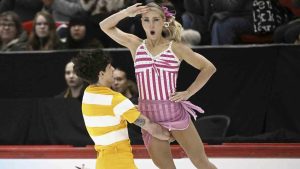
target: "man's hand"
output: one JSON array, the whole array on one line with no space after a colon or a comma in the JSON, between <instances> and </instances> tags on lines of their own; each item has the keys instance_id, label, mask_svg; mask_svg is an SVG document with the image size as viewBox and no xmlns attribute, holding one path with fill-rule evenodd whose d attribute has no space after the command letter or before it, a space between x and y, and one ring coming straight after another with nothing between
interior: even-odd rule
<instances>
[{"instance_id":1,"label":"man's hand","mask_svg":"<svg viewBox=\"0 0 300 169\"><path fill-rule=\"evenodd\" d=\"M170 134L168 130L155 123L150 122L149 124L145 125L145 130L154 137L158 138L156 139L165 140L170 140Z\"/></svg>"},{"instance_id":2,"label":"man's hand","mask_svg":"<svg viewBox=\"0 0 300 169\"><path fill-rule=\"evenodd\" d=\"M170 135L169 131L157 124L152 122L145 116L141 114L140 115L136 120L135 122L132 122L136 125L147 131L150 134L158 139L163 140L170 140Z\"/></svg>"}]
</instances>

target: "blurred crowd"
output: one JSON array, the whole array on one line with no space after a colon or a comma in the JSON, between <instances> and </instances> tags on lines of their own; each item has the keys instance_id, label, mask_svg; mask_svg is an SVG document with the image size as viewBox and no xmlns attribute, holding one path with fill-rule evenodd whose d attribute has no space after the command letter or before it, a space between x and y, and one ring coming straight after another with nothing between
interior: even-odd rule
<instances>
[{"instance_id":1,"label":"blurred crowd","mask_svg":"<svg viewBox=\"0 0 300 169\"><path fill-rule=\"evenodd\" d=\"M99 26L99 22L111 14L116 12L136 3L144 3L153 2L150 0L0 0L0 52L16 51L75 49L112 48L121 47L100 30ZM253 5L254 1L260 4L259 0L162 0L157 2L167 7L172 11L176 11L176 20L180 22L183 26L182 37L182 41L190 46L207 45L225 45L242 44L248 42L243 42L241 36L246 34L255 36L257 38L267 35L271 37L270 43L281 43L300 44L300 14L299 10L300 4L300 0L269 0L270 2L275 3L286 10L287 19L270 32L262 34L255 32L253 25ZM127 32L130 32L144 39L145 37L139 17L123 19L119 24L119 28Z\"/></svg>"}]
</instances>

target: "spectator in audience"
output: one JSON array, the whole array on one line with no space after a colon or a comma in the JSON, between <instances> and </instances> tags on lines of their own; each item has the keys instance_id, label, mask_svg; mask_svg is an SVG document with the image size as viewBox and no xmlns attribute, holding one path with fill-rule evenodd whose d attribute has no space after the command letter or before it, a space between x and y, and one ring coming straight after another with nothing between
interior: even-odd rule
<instances>
[{"instance_id":1,"label":"spectator in audience","mask_svg":"<svg viewBox=\"0 0 300 169\"><path fill-rule=\"evenodd\" d=\"M298 36L300 33L300 18L289 22L290 23L285 24L280 26L274 31L273 38L274 43L289 43L291 44L295 43L298 38Z\"/></svg>"},{"instance_id":2,"label":"spectator in audience","mask_svg":"<svg viewBox=\"0 0 300 169\"><path fill-rule=\"evenodd\" d=\"M44 8L51 13L53 17L56 22L68 22L72 16L79 12L83 12L84 11L81 5L80 0L42 0L44 4Z\"/></svg>"},{"instance_id":3,"label":"spectator in audience","mask_svg":"<svg viewBox=\"0 0 300 169\"><path fill-rule=\"evenodd\" d=\"M106 42L102 44L105 46L103 47L120 47L120 45L118 44L110 38L101 30L99 30L99 22L101 21L110 15L120 10L125 7L125 0L88 0L90 1L80 0L81 4L83 8L86 12L90 13L90 19L92 23L93 30L97 30L94 36L98 38L101 42ZM130 30L134 21L131 19L129 19L119 24L120 28L121 29L126 31Z\"/></svg>"},{"instance_id":4,"label":"spectator in audience","mask_svg":"<svg viewBox=\"0 0 300 169\"><path fill-rule=\"evenodd\" d=\"M36 13L40 11L42 8L43 4L41 0L1 0L0 3L0 13L4 12L5 11L14 11L20 18L21 22L29 21L33 20L34 17Z\"/></svg>"},{"instance_id":5,"label":"spectator in audience","mask_svg":"<svg viewBox=\"0 0 300 169\"><path fill-rule=\"evenodd\" d=\"M172 3L172 7L173 5L174 7L175 12L176 10L175 17L178 22L182 24L182 17L181 17L185 11L184 5L184 1L182 0L170 0L168 1ZM192 3L191 1L190 3Z\"/></svg>"},{"instance_id":6,"label":"spectator in audience","mask_svg":"<svg viewBox=\"0 0 300 169\"><path fill-rule=\"evenodd\" d=\"M94 32L95 32L92 28L89 19L86 15L81 13L77 13L76 15L72 16L68 25L67 37L66 42L66 48L71 49L79 49L90 48L88 49L97 48L103 48L103 46L101 42L96 38L95 39Z\"/></svg>"},{"instance_id":7,"label":"spectator in audience","mask_svg":"<svg viewBox=\"0 0 300 169\"><path fill-rule=\"evenodd\" d=\"M86 84L82 79L75 74L73 67L74 67L74 63L71 61L70 61L66 64L65 69L65 79L67 86L66 90L65 90L61 93L58 95L54 97L59 98L75 98L81 100L82 100L84 89L85 91Z\"/></svg>"},{"instance_id":8,"label":"spectator in audience","mask_svg":"<svg viewBox=\"0 0 300 169\"><path fill-rule=\"evenodd\" d=\"M186 44L191 47L199 45L201 40L201 36L199 32L195 30L191 29L185 29L187 30L183 30L181 34L181 38L182 42Z\"/></svg>"},{"instance_id":9,"label":"spectator in audience","mask_svg":"<svg viewBox=\"0 0 300 169\"><path fill-rule=\"evenodd\" d=\"M208 27L209 20L211 15L211 12L209 4L207 0L184 0L183 3L185 10L181 17L182 19L182 25L184 29L191 29L195 30L199 32L201 36L201 45L206 45L210 44L210 33Z\"/></svg>"},{"instance_id":10,"label":"spectator in audience","mask_svg":"<svg viewBox=\"0 0 300 169\"><path fill-rule=\"evenodd\" d=\"M288 43L292 44L293 43L297 43L297 39L299 38L300 30L300 17L298 16L294 16L292 20L286 24L280 26L275 29L273 36L273 41L276 43ZM293 4L294 8L300 9L300 0L293 0Z\"/></svg>"},{"instance_id":11,"label":"spectator in audience","mask_svg":"<svg viewBox=\"0 0 300 169\"><path fill-rule=\"evenodd\" d=\"M33 29L29 37L28 46L29 50L51 50L60 49L64 48L57 34L56 30L56 26L52 16L46 11L42 11L37 13L33 21Z\"/></svg>"},{"instance_id":12,"label":"spectator in audience","mask_svg":"<svg viewBox=\"0 0 300 169\"><path fill-rule=\"evenodd\" d=\"M0 38L1 50L2 52L7 51L19 51L26 50L27 39L27 35L25 31L23 29L19 17L15 12L11 11L7 11L0 14Z\"/></svg>"},{"instance_id":13,"label":"spectator in audience","mask_svg":"<svg viewBox=\"0 0 300 169\"><path fill-rule=\"evenodd\" d=\"M224 3L223 8L221 4L217 12L212 15L212 19L210 24L212 24L211 37L211 45L219 45L234 44L238 41L239 35L246 33L253 33L252 7L253 0L240 0L228 1L220 0L216 2Z\"/></svg>"},{"instance_id":14,"label":"spectator in audience","mask_svg":"<svg viewBox=\"0 0 300 169\"><path fill-rule=\"evenodd\" d=\"M114 82L112 86L112 89L123 94L126 97L131 100L134 104L138 104L138 92L137 85L132 80L128 79L126 71L120 67L116 67L113 73Z\"/></svg>"},{"instance_id":15,"label":"spectator in audience","mask_svg":"<svg viewBox=\"0 0 300 169\"><path fill-rule=\"evenodd\" d=\"M80 2L84 10L90 12L92 16L93 15L94 15L102 13L110 13L114 11L118 10L124 7L124 0L80 0Z\"/></svg>"}]
</instances>

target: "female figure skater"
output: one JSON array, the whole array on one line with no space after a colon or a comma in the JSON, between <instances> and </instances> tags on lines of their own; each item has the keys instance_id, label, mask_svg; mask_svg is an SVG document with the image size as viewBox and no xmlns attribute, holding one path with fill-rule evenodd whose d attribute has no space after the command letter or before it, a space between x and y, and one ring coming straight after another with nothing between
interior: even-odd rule
<instances>
[{"instance_id":1,"label":"female figure skater","mask_svg":"<svg viewBox=\"0 0 300 169\"><path fill-rule=\"evenodd\" d=\"M192 109L196 109L202 113L203 110L187 101L189 98L203 87L216 70L213 64L201 55L192 51L192 49L180 42L180 32L182 29L181 25L175 21L174 14L170 13L167 8L159 6L155 3L150 3L144 6L139 3L137 3L108 17L100 23L101 29L115 41L129 49L133 57L139 93L139 108L142 113L154 121L168 129L172 135L182 147L195 166L202 169L216 169L215 165L209 162L204 150L203 144L190 118L189 113L196 116ZM143 137L145 145L155 165L162 169L176 169L172 156L169 142L154 138L145 131L143 131ZM184 91L176 91L176 81L180 64L183 59L185 61L201 71L193 83ZM133 34L125 33L116 27L119 21L127 17L134 17L139 14L141 14L142 25L147 37L144 41Z\"/></svg>"}]
</instances>

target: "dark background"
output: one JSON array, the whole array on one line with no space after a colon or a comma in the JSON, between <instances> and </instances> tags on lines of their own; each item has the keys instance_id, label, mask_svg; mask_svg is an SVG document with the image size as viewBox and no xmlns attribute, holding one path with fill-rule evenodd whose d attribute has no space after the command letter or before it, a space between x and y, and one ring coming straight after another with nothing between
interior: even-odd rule
<instances>
[{"instance_id":1,"label":"dark background","mask_svg":"<svg viewBox=\"0 0 300 169\"><path fill-rule=\"evenodd\" d=\"M300 142L300 112L299 108L300 102L300 46L288 45L265 45L261 46L234 46L193 48L210 60L216 66L217 71L204 88L194 95L190 100L204 109L206 113L199 117L217 114L227 115L232 119L224 142ZM93 144L85 129L80 109L80 102L75 99L54 99L53 96L58 94L65 89L64 72L65 64L79 51L62 51L58 52L40 52L0 54L0 144L69 144L79 146L83 146L87 144ZM113 58L115 66L121 66L128 70L129 77L134 79L133 63L129 51L124 49L106 49ZM199 72L183 62L181 66L178 81L178 90L184 90L190 85Z\"/></svg>"}]
</instances>

